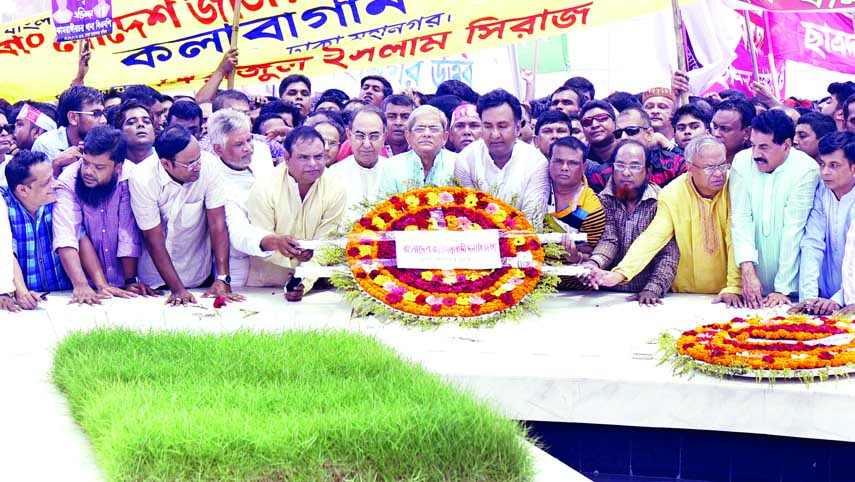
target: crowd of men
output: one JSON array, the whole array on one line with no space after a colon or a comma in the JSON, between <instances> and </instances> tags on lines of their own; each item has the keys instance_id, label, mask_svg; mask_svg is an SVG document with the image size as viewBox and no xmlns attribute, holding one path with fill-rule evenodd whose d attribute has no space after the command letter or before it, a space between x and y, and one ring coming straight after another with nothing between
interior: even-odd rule
<instances>
[{"instance_id":1,"label":"crowd of men","mask_svg":"<svg viewBox=\"0 0 855 482\"><path fill-rule=\"evenodd\" d=\"M196 302L189 289L206 287L205 295L240 302L242 286L286 286L286 300L299 301L308 290L329 285L323 280L293 278L295 266L316 263L315 253L300 244L346 231L365 207L396 193L425 186L461 186L491 192L518 208L537 230L565 233L563 261L588 267L588 275L562 280L562 289L608 289L630 293L629 299L644 305L657 305L668 292L711 294L727 306L757 308L792 304L791 311L815 314L855 312L855 199L855 82L831 83L823 100L776 99L765 84L755 82L752 97L731 89L706 97L691 97L685 73L674 73L671 87L654 87L640 94L617 92L598 98L592 82L574 76L545 99L534 99L530 87L522 100L500 88L480 95L460 80L444 81L432 95L410 90L395 94L389 80L375 74L365 77L355 98L336 88L316 93L308 77L293 74L281 81L278 98L251 98L237 90L222 90L219 83L234 71L238 52L230 50L197 95L168 97L148 86L134 85L103 92L84 85L85 69L54 103L27 101L0 104L0 194L0 309L35 309L47 291L72 290L72 302L93 304L110 297L157 296L168 290L167 304L182 305Z\"/></svg>"}]
</instances>

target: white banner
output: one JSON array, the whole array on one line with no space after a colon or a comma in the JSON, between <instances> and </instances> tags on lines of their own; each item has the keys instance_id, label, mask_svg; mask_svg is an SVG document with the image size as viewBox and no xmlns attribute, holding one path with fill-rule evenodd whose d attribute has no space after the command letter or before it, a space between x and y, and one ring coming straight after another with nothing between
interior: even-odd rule
<instances>
[{"instance_id":1,"label":"white banner","mask_svg":"<svg viewBox=\"0 0 855 482\"><path fill-rule=\"evenodd\" d=\"M496 269L502 267L498 241L499 237L499 230L470 230L466 231L401 231L395 233L397 267L404 269Z\"/></svg>"}]
</instances>

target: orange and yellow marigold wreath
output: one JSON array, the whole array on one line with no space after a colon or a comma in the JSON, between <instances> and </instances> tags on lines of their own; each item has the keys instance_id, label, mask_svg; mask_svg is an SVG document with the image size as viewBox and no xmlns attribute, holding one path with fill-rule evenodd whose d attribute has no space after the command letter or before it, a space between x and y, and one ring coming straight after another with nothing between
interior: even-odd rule
<instances>
[{"instance_id":1,"label":"orange and yellow marigold wreath","mask_svg":"<svg viewBox=\"0 0 855 482\"><path fill-rule=\"evenodd\" d=\"M483 192L462 188L443 187L419 189L396 195L377 205L354 224L346 249L347 261L356 282L365 293L394 310L413 315L428 317L477 317L500 312L516 305L534 290L541 278L541 266L544 260L543 250L530 224L521 212L501 200ZM460 231L500 229L499 245L500 255L504 260L513 260L499 269L487 270L441 270L397 268L394 235L388 234L398 231L425 230L443 230Z\"/></svg>"},{"instance_id":2,"label":"orange and yellow marigold wreath","mask_svg":"<svg viewBox=\"0 0 855 482\"><path fill-rule=\"evenodd\" d=\"M799 315L768 318L734 318L728 322L708 324L685 332L674 342L673 349L669 354L666 346L666 357L672 355L685 366L687 359L690 367L721 374L750 374L764 377L771 373L781 376L792 371L795 376L803 376L799 371L814 370L830 370L837 374L846 373L855 362L855 327L850 320Z\"/></svg>"}]
</instances>

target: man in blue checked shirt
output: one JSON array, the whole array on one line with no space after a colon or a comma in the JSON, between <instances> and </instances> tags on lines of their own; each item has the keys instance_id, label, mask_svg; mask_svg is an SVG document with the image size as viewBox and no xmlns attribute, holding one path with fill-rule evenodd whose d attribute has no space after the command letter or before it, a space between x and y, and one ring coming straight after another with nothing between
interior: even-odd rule
<instances>
[{"instance_id":1,"label":"man in blue checked shirt","mask_svg":"<svg viewBox=\"0 0 855 482\"><path fill-rule=\"evenodd\" d=\"M71 289L71 284L62 267L59 256L53 251L53 231L52 220L53 204L56 199L55 189L56 185L51 164L43 153L21 150L7 164L5 172L9 190L2 190L2 195L6 203L13 240L13 250L20 266L27 289L33 291L55 291ZM19 299L23 293L17 293Z\"/></svg>"}]
</instances>

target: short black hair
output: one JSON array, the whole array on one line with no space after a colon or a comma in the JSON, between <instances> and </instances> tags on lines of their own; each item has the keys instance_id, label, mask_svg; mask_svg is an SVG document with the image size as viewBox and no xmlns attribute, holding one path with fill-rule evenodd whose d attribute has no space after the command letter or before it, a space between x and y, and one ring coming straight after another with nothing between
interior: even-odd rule
<instances>
[{"instance_id":1,"label":"short black hair","mask_svg":"<svg viewBox=\"0 0 855 482\"><path fill-rule=\"evenodd\" d=\"M393 89L391 84L385 77L378 75L367 75L360 80L360 89L367 80L375 80L380 82L384 87L383 91L384 93L384 98L393 94Z\"/></svg>"},{"instance_id":2,"label":"short black hair","mask_svg":"<svg viewBox=\"0 0 855 482\"><path fill-rule=\"evenodd\" d=\"M841 149L850 166L855 165L855 133L847 132L833 132L821 138L818 145L820 155L827 155Z\"/></svg>"},{"instance_id":3,"label":"short black hair","mask_svg":"<svg viewBox=\"0 0 855 482\"><path fill-rule=\"evenodd\" d=\"M583 153L583 159L587 151L587 146L575 137L571 136L567 136L559 139L550 145L547 158L551 159L554 151L558 147L566 147Z\"/></svg>"},{"instance_id":4,"label":"short black hair","mask_svg":"<svg viewBox=\"0 0 855 482\"><path fill-rule=\"evenodd\" d=\"M22 184L30 178L31 167L42 162L48 162L47 156L41 152L37 152L25 149L20 149L7 164L5 170L5 174L9 192L14 193L18 185Z\"/></svg>"},{"instance_id":5,"label":"short black hair","mask_svg":"<svg viewBox=\"0 0 855 482\"><path fill-rule=\"evenodd\" d=\"M125 113L130 110L135 109L142 109L151 117L150 108L138 100L134 99L129 99L124 101L118 106L114 116L112 126L118 129L122 129L125 121Z\"/></svg>"},{"instance_id":6,"label":"short black hair","mask_svg":"<svg viewBox=\"0 0 855 482\"><path fill-rule=\"evenodd\" d=\"M583 105L581 109L579 114L581 119L588 111L597 108L601 109L607 112L613 120L617 117L613 106L607 102L602 100L590 100Z\"/></svg>"},{"instance_id":7,"label":"short black hair","mask_svg":"<svg viewBox=\"0 0 855 482\"><path fill-rule=\"evenodd\" d=\"M282 120L281 116L276 113L265 113L258 116L253 123L252 128L252 133L257 134L261 134L260 129L262 125L266 122L270 120Z\"/></svg>"},{"instance_id":8,"label":"short black hair","mask_svg":"<svg viewBox=\"0 0 855 482\"><path fill-rule=\"evenodd\" d=\"M843 102L842 107L844 118L844 124L849 122L850 115L855 114L855 112L851 112L849 106L855 103L855 94L850 96Z\"/></svg>"},{"instance_id":9,"label":"short black hair","mask_svg":"<svg viewBox=\"0 0 855 482\"><path fill-rule=\"evenodd\" d=\"M454 79L450 79L442 82L437 88L436 91L435 96L453 95L459 98L464 102L473 104L477 104L480 95L474 91L469 85L462 81Z\"/></svg>"},{"instance_id":10,"label":"short black hair","mask_svg":"<svg viewBox=\"0 0 855 482\"><path fill-rule=\"evenodd\" d=\"M581 76L577 76L569 79L562 85L575 88L578 91L582 91L591 94L585 96L590 100L595 98L595 88L592 82L586 78Z\"/></svg>"},{"instance_id":11,"label":"short black hair","mask_svg":"<svg viewBox=\"0 0 855 482\"><path fill-rule=\"evenodd\" d=\"M191 121L197 118L200 126L201 126L203 119L203 113L200 106L196 103L188 100L179 100L174 102L168 113L166 125L172 124L172 119L177 118L186 121Z\"/></svg>"},{"instance_id":12,"label":"short black hair","mask_svg":"<svg viewBox=\"0 0 855 482\"><path fill-rule=\"evenodd\" d=\"M322 103L327 102L331 102L336 104L340 109L344 109L345 104L351 99L343 90L333 88L332 89L328 89L323 92L315 105L315 110Z\"/></svg>"},{"instance_id":13,"label":"short black hair","mask_svg":"<svg viewBox=\"0 0 855 482\"><path fill-rule=\"evenodd\" d=\"M478 101L476 108L479 117L483 117L483 112L491 108L499 107L503 104L508 104L512 111L516 122L522 121L522 108L519 99L510 93L502 89L495 89L481 96Z\"/></svg>"},{"instance_id":14,"label":"short black hair","mask_svg":"<svg viewBox=\"0 0 855 482\"><path fill-rule=\"evenodd\" d=\"M644 153L645 165L648 165L649 159L650 158L649 149L646 145L634 139L624 138L618 142L613 154L612 158L615 159L619 151L623 148L630 145L635 145L641 148Z\"/></svg>"},{"instance_id":15,"label":"short black hair","mask_svg":"<svg viewBox=\"0 0 855 482\"><path fill-rule=\"evenodd\" d=\"M690 116L700 120L708 130L710 128L711 116L708 111L693 103L689 103L681 106L675 110L671 117L670 121L673 128L675 128L681 117Z\"/></svg>"},{"instance_id":16,"label":"short black hair","mask_svg":"<svg viewBox=\"0 0 855 482\"><path fill-rule=\"evenodd\" d=\"M395 94L384 97L380 107L384 114L388 105L394 105L402 107L406 107L415 108L415 102L409 96L401 94Z\"/></svg>"},{"instance_id":17,"label":"short black hair","mask_svg":"<svg viewBox=\"0 0 855 482\"><path fill-rule=\"evenodd\" d=\"M283 79L280 84L278 90L280 99L284 93L289 85L293 83L301 82L305 83L311 93L312 87L311 82L308 77L300 74L292 74Z\"/></svg>"},{"instance_id":18,"label":"short black hair","mask_svg":"<svg viewBox=\"0 0 855 482\"><path fill-rule=\"evenodd\" d=\"M820 139L826 135L835 132L837 129L836 123L832 117L818 112L813 111L801 115L796 125L801 125L805 124L810 126L818 139Z\"/></svg>"},{"instance_id":19,"label":"short black hair","mask_svg":"<svg viewBox=\"0 0 855 482\"><path fill-rule=\"evenodd\" d=\"M738 99L747 100L747 96L744 92L734 89L726 89L719 92L719 96L722 100L733 99Z\"/></svg>"},{"instance_id":20,"label":"short black hair","mask_svg":"<svg viewBox=\"0 0 855 482\"><path fill-rule=\"evenodd\" d=\"M795 133L795 125L790 117L780 110L768 110L756 116L752 122L752 131L772 135L774 144L780 145L784 143L786 139L793 140Z\"/></svg>"},{"instance_id":21,"label":"short black hair","mask_svg":"<svg viewBox=\"0 0 855 482\"><path fill-rule=\"evenodd\" d=\"M146 85L135 84L133 85L126 86L121 96L122 101L133 99L135 99L141 102L150 108L157 102L162 101L162 95L155 89Z\"/></svg>"},{"instance_id":22,"label":"short black hair","mask_svg":"<svg viewBox=\"0 0 855 482\"><path fill-rule=\"evenodd\" d=\"M454 109L465 102L462 99L454 95L438 95L440 96L435 96L426 104L437 108L444 113L447 119L451 119Z\"/></svg>"},{"instance_id":23,"label":"short black hair","mask_svg":"<svg viewBox=\"0 0 855 482\"><path fill-rule=\"evenodd\" d=\"M551 106L552 97L560 93L567 91L571 91L576 94L578 103L580 107L588 101L590 100L586 94L581 90L576 87L565 85L561 85L556 90L551 93L548 100Z\"/></svg>"},{"instance_id":24,"label":"short black hair","mask_svg":"<svg viewBox=\"0 0 855 482\"><path fill-rule=\"evenodd\" d=\"M277 101L270 102L261 106L259 113L259 115L270 114L281 116L281 114L288 114L291 116L293 124L291 127L295 127L302 124L304 120L298 107L293 105L288 102L281 100L275 100Z\"/></svg>"},{"instance_id":25,"label":"short black hair","mask_svg":"<svg viewBox=\"0 0 855 482\"><path fill-rule=\"evenodd\" d=\"M225 90L218 93L214 98L212 104L212 112L215 112L224 108L226 101L241 101L251 104L248 96L242 92L233 89L231 90Z\"/></svg>"},{"instance_id":26,"label":"short black hair","mask_svg":"<svg viewBox=\"0 0 855 482\"><path fill-rule=\"evenodd\" d=\"M68 117L68 113L74 111L80 111L85 103L103 103L103 96L100 91L90 87L79 85L81 86L73 86L63 92L60 96L58 101L57 116L56 122L60 127L69 125Z\"/></svg>"},{"instance_id":27,"label":"short black hair","mask_svg":"<svg viewBox=\"0 0 855 482\"><path fill-rule=\"evenodd\" d=\"M174 162L176 155L184 150L191 143L192 137L191 133L185 128L179 125L169 125L157 136L154 146L156 152L160 158L169 160Z\"/></svg>"},{"instance_id":28,"label":"short black hair","mask_svg":"<svg viewBox=\"0 0 855 482\"><path fill-rule=\"evenodd\" d=\"M292 154L292 150L294 145L297 141L309 139L316 139L320 141L323 146L325 142L321 134L313 127L304 126L300 126L293 129L286 137L283 144L286 151L290 154Z\"/></svg>"},{"instance_id":29,"label":"short black hair","mask_svg":"<svg viewBox=\"0 0 855 482\"><path fill-rule=\"evenodd\" d=\"M542 127L549 124L562 123L567 124L568 129L572 129L570 117L562 111L558 110L546 110L537 118L534 134L538 136Z\"/></svg>"},{"instance_id":30,"label":"short black hair","mask_svg":"<svg viewBox=\"0 0 855 482\"><path fill-rule=\"evenodd\" d=\"M83 153L98 156L108 153L110 154L110 159L116 163L123 163L127 156L127 143L121 130L106 125L94 127L87 135L84 141Z\"/></svg>"},{"instance_id":31,"label":"short black hair","mask_svg":"<svg viewBox=\"0 0 855 482\"><path fill-rule=\"evenodd\" d=\"M751 103L751 104L755 106L755 112L757 109L757 107L762 107L767 110L771 107L768 102L765 101L757 97L753 97L747 100Z\"/></svg>"},{"instance_id":32,"label":"short black hair","mask_svg":"<svg viewBox=\"0 0 855 482\"><path fill-rule=\"evenodd\" d=\"M650 128L652 124L649 114L639 105L635 106L630 106L624 109L619 111L619 115L629 112L633 111L638 113L642 120L645 125L639 127Z\"/></svg>"},{"instance_id":33,"label":"short black hair","mask_svg":"<svg viewBox=\"0 0 855 482\"><path fill-rule=\"evenodd\" d=\"M106 102L108 99L117 98L121 100L122 96L122 93L115 87L111 87L104 95L104 101Z\"/></svg>"},{"instance_id":34,"label":"short black hair","mask_svg":"<svg viewBox=\"0 0 855 482\"><path fill-rule=\"evenodd\" d=\"M855 84L851 81L844 82L834 82L830 84L827 89L827 92L833 96L838 103L838 109L842 108L843 103L850 97L855 94Z\"/></svg>"},{"instance_id":35,"label":"short black hair","mask_svg":"<svg viewBox=\"0 0 855 482\"><path fill-rule=\"evenodd\" d=\"M617 112L621 112L631 107L637 107L641 108L642 104L638 96L627 92L620 91L616 91L607 96L604 100L610 103L614 107Z\"/></svg>"},{"instance_id":36,"label":"short black hair","mask_svg":"<svg viewBox=\"0 0 855 482\"><path fill-rule=\"evenodd\" d=\"M756 114L756 110L753 104L743 99L737 98L736 98L723 101L716 106L714 112L725 111L734 111L739 113L741 118L741 128L745 129L751 126Z\"/></svg>"}]
</instances>

